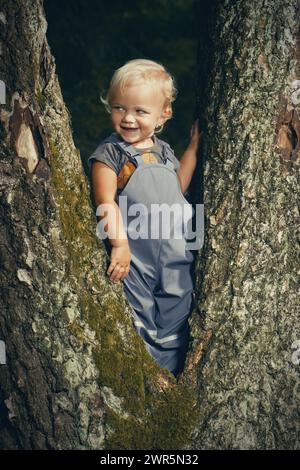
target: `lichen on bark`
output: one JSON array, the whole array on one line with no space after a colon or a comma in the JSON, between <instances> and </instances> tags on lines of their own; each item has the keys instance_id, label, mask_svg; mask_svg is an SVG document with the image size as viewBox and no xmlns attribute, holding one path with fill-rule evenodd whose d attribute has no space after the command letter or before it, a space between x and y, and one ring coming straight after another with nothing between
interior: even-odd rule
<instances>
[{"instance_id":1,"label":"lichen on bark","mask_svg":"<svg viewBox=\"0 0 300 470\"><path fill-rule=\"evenodd\" d=\"M95 235L96 219L91 207L90 187L83 171L79 153L73 143L70 116L64 104L55 70L55 64L46 39L46 22L41 1L4 2L0 5L7 22L1 32L1 40L5 45L2 50L1 73L7 86L7 104L1 107L0 181L1 185L1 257L4 269L1 275L1 336L7 345L7 365L1 367L0 403L4 418L0 430L1 447L24 449L65 449L140 448L145 445L167 448L170 438L178 448L187 441L195 421L195 394L183 384L178 384L168 371L160 369L147 352L133 325L131 309L120 286L113 286L106 277L107 257L104 247ZM31 145L16 145L25 128ZM37 150L37 160L30 159L29 148Z\"/></svg>"},{"instance_id":2,"label":"lichen on bark","mask_svg":"<svg viewBox=\"0 0 300 470\"><path fill-rule=\"evenodd\" d=\"M184 375L178 383L151 359L132 324L132 313L120 286L112 286L106 277L107 257L103 245L95 236L95 216L90 204L91 189L82 169L79 153L73 143L70 115L64 104L55 70L55 64L45 37L47 27L41 1L2 1L0 10L1 76L6 85L7 105L0 105L0 253L1 265L0 330L7 347L7 366L0 365L0 410L3 417L0 428L1 448L36 449L278 449L299 449L299 366L292 358L292 346L300 337L298 316L299 306L297 285L299 273L297 185L299 166L299 11L296 0L278 1L258 0L254 2L215 0L207 10L209 27L199 27L199 104L207 125L202 151L204 158L203 184L206 225L204 245L196 261L196 306L191 318L192 340ZM21 131L31 145L16 146ZM37 150L38 163L32 153L22 155L29 148ZM201 184L195 175L196 195Z\"/></svg>"},{"instance_id":3,"label":"lichen on bark","mask_svg":"<svg viewBox=\"0 0 300 470\"><path fill-rule=\"evenodd\" d=\"M198 405L200 414L191 449L299 449L299 366L292 361L292 343L300 338L299 323L299 254L297 238L299 224L298 199L298 177L300 157L298 116L300 103L295 94L299 86L299 4L294 0L284 2L257 0L253 2L214 1L214 21L210 33L211 60L205 83L199 83L207 126L204 147L204 202L206 218L206 235L202 255L197 261L197 306L201 327L194 317L192 333L200 338L207 331L211 331L211 336L204 349L198 370ZM199 64L201 69L203 51L200 47Z\"/></svg>"}]
</instances>

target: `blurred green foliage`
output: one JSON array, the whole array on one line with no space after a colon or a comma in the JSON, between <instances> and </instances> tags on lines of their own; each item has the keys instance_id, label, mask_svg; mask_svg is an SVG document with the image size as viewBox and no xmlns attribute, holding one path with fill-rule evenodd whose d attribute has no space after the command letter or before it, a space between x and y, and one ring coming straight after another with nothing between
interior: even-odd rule
<instances>
[{"instance_id":1,"label":"blurred green foliage","mask_svg":"<svg viewBox=\"0 0 300 470\"><path fill-rule=\"evenodd\" d=\"M91 154L101 140L112 132L109 115L100 101L100 93L107 89L113 72L127 61L136 58L145 58L161 62L175 78L179 94L173 106L174 114L159 137L169 142L179 159L189 140L189 132L194 119L196 103L196 89L197 29L198 5L195 0L132 0L128 2L117 0L45 0L44 4L48 25L47 38L56 61L57 71L65 101L72 117L72 127L75 144L80 151L83 161Z\"/></svg>"}]
</instances>

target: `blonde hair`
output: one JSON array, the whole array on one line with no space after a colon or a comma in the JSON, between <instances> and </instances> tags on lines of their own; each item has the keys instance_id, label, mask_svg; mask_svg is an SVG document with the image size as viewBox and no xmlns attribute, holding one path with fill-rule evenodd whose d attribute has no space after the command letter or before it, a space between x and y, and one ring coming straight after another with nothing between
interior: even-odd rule
<instances>
[{"instance_id":1,"label":"blonde hair","mask_svg":"<svg viewBox=\"0 0 300 470\"><path fill-rule=\"evenodd\" d=\"M105 106L107 112L111 114L111 101L116 89L119 89L122 93L128 84L152 83L159 86L165 98L165 107L168 107L170 114L168 118L170 120L173 114L171 102L175 101L178 92L176 87L176 83L174 78L166 69L162 64L148 59L134 59L127 62L115 71L110 82L108 91L101 94L100 99ZM159 129L155 129L155 133L159 133L163 130L164 124L162 124ZM101 95L106 93L105 97Z\"/></svg>"}]
</instances>

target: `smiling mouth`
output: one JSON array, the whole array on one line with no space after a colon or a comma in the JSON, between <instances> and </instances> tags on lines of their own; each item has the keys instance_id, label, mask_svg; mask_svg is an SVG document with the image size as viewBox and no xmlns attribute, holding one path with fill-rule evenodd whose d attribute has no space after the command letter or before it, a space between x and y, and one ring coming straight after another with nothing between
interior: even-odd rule
<instances>
[{"instance_id":1,"label":"smiling mouth","mask_svg":"<svg viewBox=\"0 0 300 470\"><path fill-rule=\"evenodd\" d=\"M138 128L134 128L126 127L121 126L122 129L126 131L134 131L138 130Z\"/></svg>"}]
</instances>

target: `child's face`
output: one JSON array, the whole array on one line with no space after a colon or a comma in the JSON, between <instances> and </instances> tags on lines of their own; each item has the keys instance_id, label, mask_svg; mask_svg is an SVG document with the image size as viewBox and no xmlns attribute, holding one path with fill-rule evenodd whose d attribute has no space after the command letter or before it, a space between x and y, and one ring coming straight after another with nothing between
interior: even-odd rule
<instances>
[{"instance_id":1,"label":"child's face","mask_svg":"<svg viewBox=\"0 0 300 470\"><path fill-rule=\"evenodd\" d=\"M159 126L165 122L169 116L169 109L165 107L165 98L160 90L155 89L153 85L145 83L146 84L127 85L123 92L116 90L111 102L111 118L114 129L125 141L137 147L141 148L153 145L151 137L154 133L155 127Z\"/></svg>"}]
</instances>

